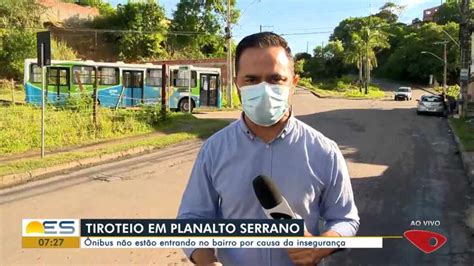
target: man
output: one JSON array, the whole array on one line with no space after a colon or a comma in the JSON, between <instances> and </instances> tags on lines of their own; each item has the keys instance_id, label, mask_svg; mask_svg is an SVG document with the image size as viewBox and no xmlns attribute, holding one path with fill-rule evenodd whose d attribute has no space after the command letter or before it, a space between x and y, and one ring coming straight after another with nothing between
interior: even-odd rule
<instances>
[{"instance_id":1,"label":"man","mask_svg":"<svg viewBox=\"0 0 474 266\"><path fill-rule=\"evenodd\" d=\"M349 174L343 157L336 144L314 129L295 118L290 105L293 92L298 81L298 77L294 73L293 57L286 41L274 33L264 32L245 37L237 46L235 62L236 72L236 83L244 112L240 120L236 121L209 138L200 150L182 199L178 219L210 218L237 219L267 219L253 191L252 180L259 175L265 175L272 178L295 213L304 220L307 230L306 235L337 236L354 236L360 223L353 197ZM186 249L185 252L191 261L199 265L212 265L219 262L225 265L313 265L334 251L325 249L218 249ZM320 218L324 221L323 229L321 234L319 222Z\"/></svg>"}]
</instances>

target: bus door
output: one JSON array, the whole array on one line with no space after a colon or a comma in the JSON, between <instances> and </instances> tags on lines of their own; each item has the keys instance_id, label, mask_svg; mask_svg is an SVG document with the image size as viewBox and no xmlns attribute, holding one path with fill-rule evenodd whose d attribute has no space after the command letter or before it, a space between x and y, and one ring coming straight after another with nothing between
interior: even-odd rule
<instances>
[{"instance_id":1,"label":"bus door","mask_svg":"<svg viewBox=\"0 0 474 266\"><path fill-rule=\"evenodd\" d=\"M66 67L47 67L47 91L46 93L48 101L55 102L65 100L66 96L68 96L70 92L70 69Z\"/></svg>"},{"instance_id":2,"label":"bus door","mask_svg":"<svg viewBox=\"0 0 474 266\"><path fill-rule=\"evenodd\" d=\"M125 106L134 106L144 102L144 92L143 71L135 70L122 70L123 81L123 85L125 92Z\"/></svg>"},{"instance_id":3,"label":"bus door","mask_svg":"<svg viewBox=\"0 0 474 266\"><path fill-rule=\"evenodd\" d=\"M216 74L200 74L200 105L203 106L208 106L217 107L218 91L218 75Z\"/></svg>"}]
</instances>

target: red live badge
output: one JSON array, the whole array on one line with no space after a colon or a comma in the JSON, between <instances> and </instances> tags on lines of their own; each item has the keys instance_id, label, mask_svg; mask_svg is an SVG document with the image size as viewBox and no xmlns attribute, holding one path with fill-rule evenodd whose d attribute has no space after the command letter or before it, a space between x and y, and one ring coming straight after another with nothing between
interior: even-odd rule
<instances>
[{"instance_id":1,"label":"red live badge","mask_svg":"<svg viewBox=\"0 0 474 266\"><path fill-rule=\"evenodd\" d=\"M404 233L405 238L409 240L413 245L422 251L427 254L434 252L440 248L446 243L447 239L446 237L438 233L433 232L424 230L409 230Z\"/></svg>"}]
</instances>

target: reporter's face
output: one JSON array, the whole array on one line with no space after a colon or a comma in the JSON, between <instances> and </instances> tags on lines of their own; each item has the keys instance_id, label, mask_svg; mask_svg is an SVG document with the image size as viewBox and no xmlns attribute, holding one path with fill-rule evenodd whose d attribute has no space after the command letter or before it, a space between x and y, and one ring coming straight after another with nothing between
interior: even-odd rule
<instances>
[{"instance_id":1,"label":"reporter's face","mask_svg":"<svg viewBox=\"0 0 474 266\"><path fill-rule=\"evenodd\" d=\"M238 88L245 86L257 84L265 81L271 84L277 84L286 85L291 88L290 94L290 98L299 78L294 75L293 67L290 60L282 47L270 47L268 48L247 48L240 57L239 68L235 81Z\"/></svg>"}]
</instances>

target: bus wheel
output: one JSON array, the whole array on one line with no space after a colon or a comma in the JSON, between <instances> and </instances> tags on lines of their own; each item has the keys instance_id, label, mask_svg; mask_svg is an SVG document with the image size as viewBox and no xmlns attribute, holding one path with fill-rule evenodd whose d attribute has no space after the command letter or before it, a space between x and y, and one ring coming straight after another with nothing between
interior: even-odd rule
<instances>
[{"instance_id":1,"label":"bus wheel","mask_svg":"<svg viewBox=\"0 0 474 266\"><path fill-rule=\"evenodd\" d=\"M189 102L188 98L184 98L180 100L179 105L179 111L184 112L189 112ZM194 101L191 98L191 113L193 109L194 109L195 105Z\"/></svg>"}]
</instances>

